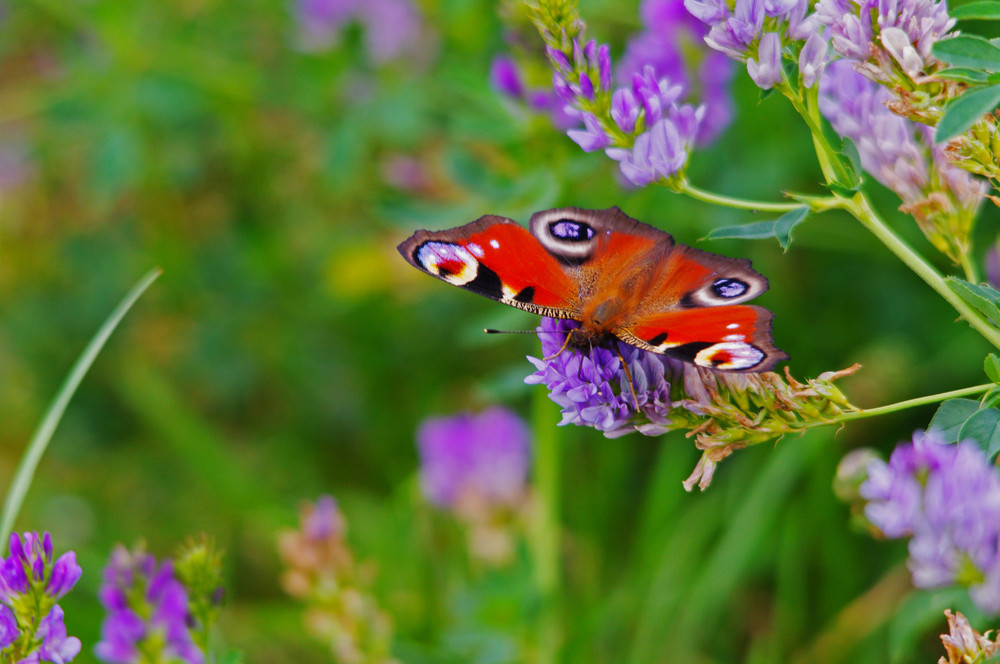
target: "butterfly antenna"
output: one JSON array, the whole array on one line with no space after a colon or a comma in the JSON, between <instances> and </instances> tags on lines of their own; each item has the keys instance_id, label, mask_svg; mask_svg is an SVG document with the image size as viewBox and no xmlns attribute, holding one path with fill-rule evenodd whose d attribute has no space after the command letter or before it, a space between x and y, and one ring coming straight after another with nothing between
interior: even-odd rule
<instances>
[{"instance_id":1,"label":"butterfly antenna","mask_svg":"<svg viewBox=\"0 0 1000 664\"><path fill-rule=\"evenodd\" d=\"M639 404L631 373L625 360L621 352L617 338L614 345L616 353L622 364L630 389L634 402L637 414L640 410Z\"/></svg>"},{"instance_id":2,"label":"butterfly antenna","mask_svg":"<svg viewBox=\"0 0 1000 664\"><path fill-rule=\"evenodd\" d=\"M484 333L489 334L506 334L510 333L517 334L530 334L549 333L562 334L562 331L558 330L540 330L536 329L524 330L501 330L490 328L484 328Z\"/></svg>"}]
</instances>

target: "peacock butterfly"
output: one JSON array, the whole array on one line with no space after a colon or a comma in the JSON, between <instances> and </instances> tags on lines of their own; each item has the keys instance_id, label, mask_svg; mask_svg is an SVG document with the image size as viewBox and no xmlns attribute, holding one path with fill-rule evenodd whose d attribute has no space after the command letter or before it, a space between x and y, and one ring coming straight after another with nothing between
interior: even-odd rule
<instances>
[{"instance_id":1,"label":"peacock butterfly","mask_svg":"<svg viewBox=\"0 0 1000 664\"><path fill-rule=\"evenodd\" d=\"M761 307L741 304L762 294L768 287L767 279L752 269L749 260L729 258L676 243L670 234L626 216L617 206L604 210L562 208L536 212L530 220L530 232L509 218L487 215L463 226L443 231L418 231L397 247L402 256L418 269L449 283L509 305L544 316L580 321L574 340L579 346L616 339L644 350L676 357L702 367L735 372L766 372L788 356L774 345L771 335L771 312Z\"/></svg>"}]
</instances>

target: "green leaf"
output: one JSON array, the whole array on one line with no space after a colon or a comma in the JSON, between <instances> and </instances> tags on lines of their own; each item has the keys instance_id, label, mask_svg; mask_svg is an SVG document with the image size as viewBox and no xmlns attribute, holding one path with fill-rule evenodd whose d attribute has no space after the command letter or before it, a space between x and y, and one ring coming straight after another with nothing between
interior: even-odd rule
<instances>
[{"instance_id":1,"label":"green leaf","mask_svg":"<svg viewBox=\"0 0 1000 664\"><path fill-rule=\"evenodd\" d=\"M861 175L862 169L860 155L856 145L851 139L844 137L842 149L838 156L849 172L849 178L847 182L840 183L853 191L857 191L861 184Z\"/></svg>"},{"instance_id":2,"label":"green leaf","mask_svg":"<svg viewBox=\"0 0 1000 664\"><path fill-rule=\"evenodd\" d=\"M952 18L960 20L1000 20L1000 3L992 0L981 0L953 8L949 7L949 12Z\"/></svg>"},{"instance_id":3,"label":"green leaf","mask_svg":"<svg viewBox=\"0 0 1000 664\"><path fill-rule=\"evenodd\" d=\"M984 38L972 35L961 35L956 37L936 42L932 48L933 55L950 65L990 71L1000 71L1000 48Z\"/></svg>"},{"instance_id":4,"label":"green leaf","mask_svg":"<svg viewBox=\"0 0 1000 664\"><path fill-rule=\"evenodd\" d=\"M946 277L945 280L949 287L966 302L988 318L993 325L1000 327L1000 292L988 286L980 284L975 284L953 277Z\"/></svg>"},{"instance_id":5,"label":"green leaf","mask_svg":"<svg viewBox=\"0 0 1000 664\"><path fill-rule=\"evenodd\" d=\"M987 391L981 399L980 402L983 407L992 407L997 405L1000 400L1000 384Z\"/></svg>"},{"instance_id":6,"label":"green leaf","mask_svg":"<svg viewBox=\"0 0 1000 664\"><path fill-rule=\"evenodd\" d=\"M792 229L806 218L810 211L809 207L803 206L791 210L775 220L757 222L714 229L702 239L761 239L776 238L783 249L787 249L791 241L790 234Z\"/></svg>"},{"instance_id":7,"label":"green leaf","mask_svg":"<svg viewBox=\"0 0 1000 664\"><path fill-rule=\"evenodd\" d=\"M974 84L988 81L990 77L987 73L980 70L968 68L950 68L939 71L935 75L936 77L951 80Z\"/></svg>"},{"instance_id":8,"label":"green leaf","mask_svg":"<svg viewBox=\"0 0 1000 664\"><path fill-rule=\"evenodd\" d=\"M929 424L928 429L939 433L945 442L952 443L958 442L961 428L970 417L979 410L981 406L979 401L959 398L947 400L942 402Z\"/></svg>"},{"instance_id":9,"label":"green leaf","mask_svg":"<svg viewBox=\"0 0 1000 664\"><path fill-rule=\"evenodd\" d=\"M990 459L1000 450L1000 410L993 408L980 408L967 419L960 429L958 435L958 441L973 439L985 452Z\"/></svg>"},{"instance_id":10,"label":"green leaf","mask_svg":"<svg viewBox=\"0 0 1000 664\"><path fill-rule=\"evenodd\" d=\"M1000 104L1000 85L991 85L986 87L973 89L949 101L937 126L935 141L939 143L965 132L983 115L992 111Z\"/></svg>"},{"instance_id":11,"label":"green leaf","mask_svg":"<svg viewBox=\"0 0 1000 664\"><path fill-rule=\"evenodd\" d=\"M993 353L987 355L984 361L984 370L988 378L994 383L1000 384L1000 357Z\"/></svg>"}]
</instances>

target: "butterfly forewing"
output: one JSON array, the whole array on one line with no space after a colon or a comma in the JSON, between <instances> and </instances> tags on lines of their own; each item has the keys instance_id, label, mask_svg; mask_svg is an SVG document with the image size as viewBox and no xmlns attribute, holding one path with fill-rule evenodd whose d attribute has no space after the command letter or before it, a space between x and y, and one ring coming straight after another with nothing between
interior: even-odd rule
<instances>
[{"instance_id":1,"label":"butterfly forewing","mask_svg":"<svg viewBox=\"0 0 1000 664\"><path fill-rule=\"evenodd\" d=\"M542 315L560 318L574 318L578 309L576 283L556 258L545 250L525 228L506 218L489 215L457 228L437 232L419 231L398 246L401 255L414 266L446 282L501 302Z\"/></svg>"}]
</instances>

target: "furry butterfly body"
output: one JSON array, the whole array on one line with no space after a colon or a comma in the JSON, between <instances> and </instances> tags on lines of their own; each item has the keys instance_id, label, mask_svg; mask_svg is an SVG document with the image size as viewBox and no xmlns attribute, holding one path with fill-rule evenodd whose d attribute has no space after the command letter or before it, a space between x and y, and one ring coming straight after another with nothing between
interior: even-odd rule
<instances>
[{"instance_id":1,"label":"furry butterfly body","mask_svg":"<svg viewBox=\"0 0 1000 664\"><path fill-rule=\"evenodd\" d=\"M675 243L669 234L631 218L615 207L604 210L565 208L542 211L531 216L530 231L505 217L488 215L463 226L443 231L419 231L398 246L401 255L415 267L451 284L504 303L547 317L578 320L581 325L574 337L576 344L600 343L614 338L647 351L670 355L704 367L728 371L766 371L788 356L774 346L771 336L771 313L762 307L742 304L767 290L767 280L751 268L748 259L733 259Z\"/></svg>"}]
</instances>

